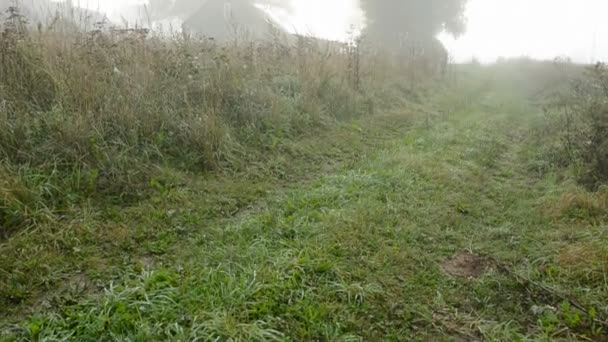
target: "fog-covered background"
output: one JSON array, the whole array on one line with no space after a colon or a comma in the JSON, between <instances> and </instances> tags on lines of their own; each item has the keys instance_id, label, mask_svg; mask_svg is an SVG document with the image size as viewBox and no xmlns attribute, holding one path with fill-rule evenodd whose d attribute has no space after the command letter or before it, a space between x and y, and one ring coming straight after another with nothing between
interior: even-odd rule
<instances>
[{"instance_id":1,"label":"fog-covered background","mask_svg":"<svg viewBox=\"0 0 608 342\"><path fill-rule=\"evenodd\" d=\"M445 34L439 36L457 61L466 61L474 57L484 62L491 62L500 57L528 56L541 59L549 59L559 56L568 56L579 62L592 62L608 59L608 21L602 20L601 16L608 12L608 0L470 0L465 11L467 28L466 33L458 38ZM289 31L312 35L335 40L344 40L365 26L365 15L358 0L261 0L256 4ZM150 8L149 0L80 0L73 4L104 12L114 22L146 22ZM154 19L167 21L171 19L174 24L180 21L179 14L168 10L153 15ZM183 14L192 11L205 1L182 0ZM150 0L155 3L152 7L171 7L175 0ZM40 4L43 0L23 0L27 2ZM386 6L391 6L391 1L385 1Z\"/></svg>"}]
</instances>

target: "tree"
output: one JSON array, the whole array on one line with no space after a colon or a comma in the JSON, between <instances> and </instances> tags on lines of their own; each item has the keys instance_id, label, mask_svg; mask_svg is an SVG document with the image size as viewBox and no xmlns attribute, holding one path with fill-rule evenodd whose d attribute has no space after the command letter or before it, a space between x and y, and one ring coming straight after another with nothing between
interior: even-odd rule
<instances>
[{"instance_id":1,"label":"tree","mask_svg":"<svg viewBox=\"0 0 608 342\"><path fill-rule=\"evenodd\" d=\"M361 5L366 14L367 20L366 36L372 41L391 47L400 46L406 41L430 41L439 33L445 30L455 36L461 35L465 30L465 24L464 11L467 0L361 0Z\"/></svg>"}]
</instances>

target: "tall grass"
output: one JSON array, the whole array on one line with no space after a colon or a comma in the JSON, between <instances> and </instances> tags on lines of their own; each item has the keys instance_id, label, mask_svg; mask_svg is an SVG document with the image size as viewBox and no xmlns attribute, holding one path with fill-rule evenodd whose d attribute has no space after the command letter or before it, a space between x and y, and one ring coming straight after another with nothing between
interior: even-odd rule
<instances>
[{"instance_id":1,"label":"tall grass","mask_svg":"<svg viewBox=\"0 0 608 342\"><path fill-rule=\"evenodd\" d=\"M243 38L224 43L186 33L158 34L145 29L112 29L100 24L88 31L68 18L56 17L47 24L30 25L17 8L11 8L0 28L0 169L5 180L0 189L0 226L11 227L26 225L36 220L31 213L47 207L51 212L62 212L84 200L96 197L113 198L122 202L137 199L144 195L161 167L167 166L193 172L245 167L252 149L262 150L273 141L272 136L290 137L313 132L337 120L372 113L374 106L372 98L382 99L384 105L399 96L378 96L383 89L373 75L388 74L387 65L371 64L373 57L361 58L361 49L305 37L294 38L271 32L266 40L254 41ZM26 199L16 195L11 183L23 187Z\"/></svg>"},{"instance_id":2,"label":"tall grass","mask_svg":"<svg viewBox=\"0 0 608 342\"><path fill-rule=\"evenodd\" d=\"M597 188L608 183L608 66L600 63L588 69L585 77L574 85L564 115L564 125L562 133L562 138L566 152L571 161L583 166L579 177L583 183L592 188Z\"/></svg>"},{"instance_id":3,"label":"tall grass","mask_svg":"<svg viewBox=\"0 0 608 342\"><path fill-rule=\"evenodd\" d=\"M554 95L546 110L550 123L544 127L545 143L553 147L550 153L554 162L561 167L566 167L574 172L574 177L583 185L592 190L597 190L608 183L608 68L605 64L600 63L585 68L579 67L581 71L567 82L563 82L564 87Z\"/></svg>"}]
</instances>

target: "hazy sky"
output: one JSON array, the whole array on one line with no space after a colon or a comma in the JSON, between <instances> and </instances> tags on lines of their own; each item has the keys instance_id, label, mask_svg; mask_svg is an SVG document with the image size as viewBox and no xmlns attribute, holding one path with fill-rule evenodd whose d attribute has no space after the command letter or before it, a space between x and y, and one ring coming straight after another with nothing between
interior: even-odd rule
<instances>
[{"instance_id":1,"label":"hazy sky","mask_svg":"<svg viewBox=\"0 0 608 342\"><path fill-rule=\"evenodd\" d=\"M468 18L468 33L457 40L444 36L440 36L457 61L468 60L474 56L485 62L490 62L501 56L527 56L546 59L561 55L567 55L578 61L608 60L608 21L603 18L608 12L608 0L471 0L466 13ZM362 26L363 16L357 5L357 0L292 0L295 11L292 15L276 12L274 17L289 29L333 39L345 39L350 28ZM129 4L145 3L145 0L79 0L93 7L99 7L110 13L119 13L120 7Z\"/></svg>"},{"instance_id":2,"label":"hazy sky","mask_svg":"<svg viewBox=\"0 0 608 342\"><path fill-rule=\"evenodd\" d=\"M499 56L516 56L525 55L548 60L559 55L567 55L580 62L589 62L593 60L608 60L608 21L603 18L608 12L608 0L471 0L467 10L468 30L466 35L455 41L447 37L441 37L458 60L470 59L473 55L485 62L493 61Z\"/></svg>"},{"instance_id":3,"label":"hazy sky","mask_svg":"<svg viewBox=\"0 0 608 342\"><path fill-rule=\"evenodd\" d=\"M291 6L294 13L278 12L273 13L272 17L289 30L304 34L310 34L334 40L344 40L355 31L360 31L363 25L364 15L358 5L358 0L291 0Z\"/></svg>"}]
</instances>

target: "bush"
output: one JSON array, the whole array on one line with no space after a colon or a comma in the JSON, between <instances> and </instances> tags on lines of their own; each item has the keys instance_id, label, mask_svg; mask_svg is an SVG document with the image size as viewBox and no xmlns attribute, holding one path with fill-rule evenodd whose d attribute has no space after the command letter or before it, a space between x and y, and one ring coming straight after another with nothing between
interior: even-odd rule
<instances>
[{"instance_id":1,"label":"bush","mask_svg":"<svg viewBox=\"0 0 608 342\"><path fill-rule=\"evenodd\" d=\"M564 153L569 163L579 166L579 180L589 187L595 189L602 185L608 183L608 67L604 64L598 64L588 70L585 77L575 83L570 94L562 98L564 107L560 136Z\"/></svg>"}]
</instances>

